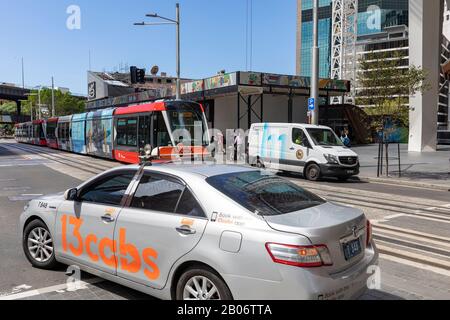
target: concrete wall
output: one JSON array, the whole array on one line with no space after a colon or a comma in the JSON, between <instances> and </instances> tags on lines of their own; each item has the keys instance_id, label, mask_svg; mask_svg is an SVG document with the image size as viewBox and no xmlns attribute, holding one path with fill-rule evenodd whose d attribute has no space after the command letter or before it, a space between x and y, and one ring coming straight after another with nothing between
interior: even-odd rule
<instances>
[{"instance_id":1,"label":"concrete wall","mask_svg":"<svg viewBox=\"0 0 450 320\"><path fill-rule=\"evenodd\" d=\"M443 1L439 0L409 0L409 34L414 36L410 38L410 65L420 66L428 72L428 79L431 89L424 93L418 93L414 96L410 96L410 126L409 151L415 152L434 151L437 149L437 112L439 88L440 66L440 51L441 47L443 15Z\"/></svg>"}]
</instances>

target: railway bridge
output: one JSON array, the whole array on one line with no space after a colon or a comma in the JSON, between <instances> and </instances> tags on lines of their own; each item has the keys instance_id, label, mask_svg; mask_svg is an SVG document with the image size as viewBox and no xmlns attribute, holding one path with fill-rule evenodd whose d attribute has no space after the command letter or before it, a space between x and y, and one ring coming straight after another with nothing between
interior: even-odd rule
<instances>
[{"instance_id":1,"label":"railway bridge","mask_svg":"<svg viewBox=\"0 0 450 320\"><path fill-rule=\"evenodd\" d=\"M27 98L27 94L29 94L31 90L29 89L18 87L12 84L0 83L0 100L7 100L16 102L17 106L17 114L20 118L21 114L21 100L26 100Z\"/></svg>"}]
</instances>

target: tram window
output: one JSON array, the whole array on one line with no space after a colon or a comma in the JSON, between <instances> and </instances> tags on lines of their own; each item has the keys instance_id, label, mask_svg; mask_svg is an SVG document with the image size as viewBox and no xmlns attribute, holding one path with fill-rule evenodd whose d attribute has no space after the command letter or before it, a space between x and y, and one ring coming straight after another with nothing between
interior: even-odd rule
<instances>
[{"instance_id":1,"label":"tram window","mask_svg":"<svg viewBox=\"0 0 450 320\"><path fill-rule=\"evenodd\" d=\"M123 119L118 119L117 124L117 144L123 146L128 146L137 147L137 118L121 118Z\"/></svg>"},{"instance_id":2,"label":"tram window","mask_svg":"<svg viewBox=\"0 0 450 320\"><path fill-rule=\"evenodd\" d=\"M151 143L150 138L151 121L150 123L151 116L149 115L145 115L147 116L140 116L139 119L138 137L139 143L139 147L146 147L144 146Z\"/></svg>"},{"instance_id":3,"label":"tram window","mask_svg":"<svg viewBox=\"0 0 450 320\"><path fill-rule=\"evenodd\" d=\"M56 137L56 129L57 123L55 122L50 122L48 123L47 124L47 138L51 139L55 139Z\"/></svg>"},{"instance_id":4,"label":"tram window","mask_svg":"<svg viewBox=\"0 0 450 320\"><path fill-rule=\"evenodd\" d=\"M156 121L156 142L158 147L161 146L168 146L172 143L171 142L170 136L165 122L163 117L161 113L158 113Z\"/></svg>"},{"instance_id":5,"label":"tram window","mask_svg":"<svg viewBox=\"0 0 450 320\"><path fill-rule=\"evenodd\" d=\"M197 137L195 136L197 129L199 133L204 133L202 114L198 112L194 111L185 111L182 110L178 111L172 111L168 112L169 120L171 127L172 131L183 129L188 131L190 136L190 140L187 140L185 136L183 142L189 144L197 146L198 145L205 145L205 141L203 141L203 137ZM178 137L174 137L177 143ZM197 138L197 140L194 139Z\"/></svg>"}]
</instances>

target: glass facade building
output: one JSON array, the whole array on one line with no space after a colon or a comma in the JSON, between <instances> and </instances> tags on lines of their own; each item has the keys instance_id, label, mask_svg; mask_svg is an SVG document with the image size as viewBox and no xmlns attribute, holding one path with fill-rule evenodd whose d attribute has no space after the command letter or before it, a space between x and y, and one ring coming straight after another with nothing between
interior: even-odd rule
<instances>
[{"instance_id":1,"label":"glass facade building","mask_svg":"<svg viewBox=\"0 0 450 320\"><path fill-rule=\"evenodd\" d=\"M358 0L358 36L364 37L382 32L385 28L402 25L408 26L408 0ZM319 76L322 78L329 78L331 74L332 26L332 0L319 0ZM299 38L299 44L300 48L299 53L299 72L301 76L311 76L311 68L313 36L312 34L313 22L313 0L302 0L298 2L301 7L301 21L299 27L301 34Z\"/></svg>"},{"instance_id":2,"label":"glass facade building","mask_svg":"<svg viewBox=\"0 0 450 320\"><path fill-rule=\"evenodd\" d=\"M330 78L331 54L331 39L332 35L331 30L332 0L319 0L319 76L322 78ZM310 77L311 75L312 52L313 40L313 0L303 0L301 3L302 12L301 35L300 66L300 75Z\"/></svg>"}]
</instances>

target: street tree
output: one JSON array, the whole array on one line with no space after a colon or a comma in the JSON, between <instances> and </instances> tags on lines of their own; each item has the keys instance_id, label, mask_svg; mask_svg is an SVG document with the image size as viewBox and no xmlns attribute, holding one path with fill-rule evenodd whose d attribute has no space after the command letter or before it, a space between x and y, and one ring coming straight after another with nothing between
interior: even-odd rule
<instances>
[{"instance_id":1,"label":"street tree","mask_svg":"<svg viewBox=\"0 0 450 320\"><path fill-rule=\"evenodd\" d=\"M409 97L421 92L429 90L430 86L427 80L428 73L420 67L414 66L409 66L407 58L405 60L406 51L394 51L390 52L372 52L364 56L364 58L359 60L360 70L358 74L358 87L363 89L357 90L357 94L356 105L372 106L364 110L374 118L374 126L380 131L384 126L386 119L389 118L396 123L400 123L406 127L409 125Z\"/></svg>"},{"instance_id":2,"label":"street tree","mask_svg":"<svg viewBox=\"0 0 450 320\"><path fill-rule=\"evenodd\" d=\"M72 95L70 92L63 92L60 90L55 90L54 94L55 96L55 116L62 116L85 112L85 103L83 99ZM52 94L51 89L43 88L40 92L41 105L46 106L51 114L52 98ZM39 100L38 96L39 92L35 90L28 96L28 100L23 102L22 105L29 109L33 104L35 116L37 113L37 107Z\"/></svg>"}]
</instances>

